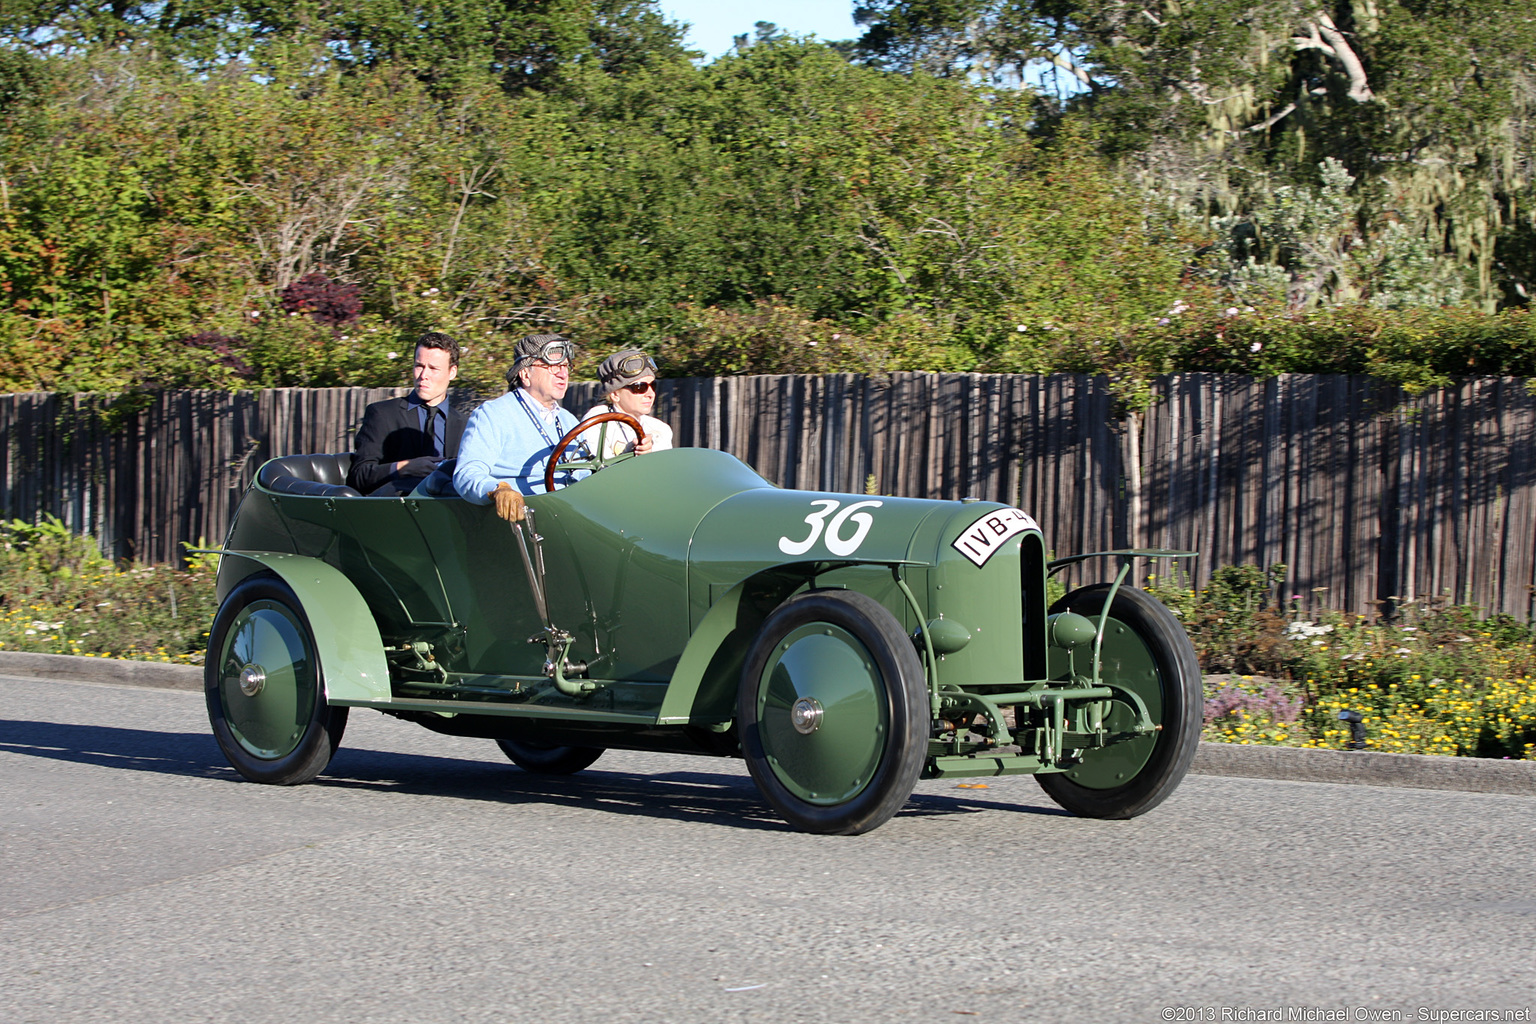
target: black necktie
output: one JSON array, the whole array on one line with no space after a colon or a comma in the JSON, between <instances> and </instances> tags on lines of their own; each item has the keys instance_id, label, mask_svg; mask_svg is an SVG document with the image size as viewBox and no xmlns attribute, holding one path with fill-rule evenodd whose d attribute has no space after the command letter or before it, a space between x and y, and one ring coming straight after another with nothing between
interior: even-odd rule
<instances>
[{"instance_id":1,"label":"black necktie","mask_svg":"<svg viewBox=\"0 0 1536 1024\"><path fill-rule=\"evenodd\" d=\"M434 454L439 457L443 457L445 450L445 420L440 407L428 407L429 427L429 432L434 444Z\"/></svg>"}]
</instances>

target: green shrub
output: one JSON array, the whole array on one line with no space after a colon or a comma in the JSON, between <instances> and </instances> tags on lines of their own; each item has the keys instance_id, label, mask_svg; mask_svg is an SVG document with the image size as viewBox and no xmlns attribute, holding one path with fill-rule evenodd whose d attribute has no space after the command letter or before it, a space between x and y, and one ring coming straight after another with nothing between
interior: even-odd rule
<instances>
[{"instance_id":1,"label":"green shrub","mask_svg":"<svg viewBox=\"0 0 1536 1024\"><path fill-rule=\"evenodd\" d=\"M41 523L0 522L0 650L99 656L186 663L201 663L215 604L214 574L205 563L186 569L166 565L116 564L101 554L93 537L75 535L57 519L46 515Z\"/></svg>"}]
</instances>

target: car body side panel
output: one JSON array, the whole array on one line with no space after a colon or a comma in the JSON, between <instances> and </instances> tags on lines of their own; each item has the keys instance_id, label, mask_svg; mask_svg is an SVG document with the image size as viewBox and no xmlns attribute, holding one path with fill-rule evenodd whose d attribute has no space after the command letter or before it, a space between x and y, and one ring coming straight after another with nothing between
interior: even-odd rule
<instances>
[{"instance_id":1,"label":"car body side panel","mask_svg":"<svg viewBox=\"0 0 1536 1024\"><path fill-rule=\"evenodd\" d=\"M938 616L961 624L971 637L962 650L939 652L939 682L1016 684L1022 677L1019 539L1014 536L979 567L958 554L954 541L1005 506L778 489L727 453L680 448L618 462L572 486L527 500L543 544L550 620L576 637L568 657L588 665L586 679L622 685L626 714L656 713L660 722L718 727L732 717L741 662L763 619L788 596L806 587L842 587L868 594L887 607L910 634ZM487 507L452 498L336 498L274 494L253 486L230 529L229 548L308 556L346 580L369 614L347 613L386 646L425 641L445 671L485 686L543 681L544 645L529 642L542 628L514 529ZM538 705L592 706L592 698L539 694ZM247 572L231 564L219 580L222 595ZM379 699L371 683L351 695ZM336 634L359 632L355 626L337 621Z\"/></svg>"},{"instance_id":2,"label":"car body side panel","mask_svg":"<svg viewBox=\"0 0 1536 1024\"><path fill-rule=\"evenodd\" d=\"M689 594L691 619L699 623L715 600L737 584L773 567L820 577L827 567L867 566L859 575L884 593L871 593L901 618L904 612L901 602L891 599L896 587L886 566L910 562L929 563L933 557L931 544L913 541L925 534L925 522L935 516L942 517L951 506L947 503L915 499L775 489L735 495L717 504L700 522L689 550Z\"/></svg>"},{"instance_id":3,"label":"car body side panel","mask_svg":"<svg viewBox=\"0 0 1536 1024\"><path fill-rule=\"evenodd\" d=\"M278 496L262 491L253 485L247 492L234 517L223 546L225 550L299 553L284 516ZM221 603L245 577L262 570L258 563L242 559L221 559L217 579L217 596Z\"/></svg>"},{"instance_id":4,"label":"car body side panel","mask_svg":"<svg viewBox=\"0 0 1536 1024\"><path fill-rule=\"evenodd\" d=\"M336 563L347 576L357 582L381 626L393 629L406 625L450 624L455 613L423 530L418 504L397 499L351 499L338 502L337 515L342 525L336 548Z\"/></svg>"},{"instance_id":5,"label":"car body side panel","mask_svg":"<svg viewBox=\"0 0 1536 1024\"><path fill-rule=\"evenodd\" d=\"M590 679L657 683L658 692L671 677L689 637L685 562L690 538L700 515L720 499L747 489L770 487L738 461L719 452L679 449L622 461L567 488L531 497L526 501L542 541L549 615L554 624L576 636L569 658L587 663ZM462 651L448 663L451 670L524 676L542 675L544 648L527 642L541 627L515 531L489 508L454 498L403 499L413 510L451 612L462 628Z\"/></svg>"}]
</instances>

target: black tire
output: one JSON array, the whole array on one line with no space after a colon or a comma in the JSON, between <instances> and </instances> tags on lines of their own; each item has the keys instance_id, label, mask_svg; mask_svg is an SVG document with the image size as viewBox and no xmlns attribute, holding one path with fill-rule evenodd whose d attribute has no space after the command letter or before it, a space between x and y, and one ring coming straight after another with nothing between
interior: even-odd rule
<instances>
[{"instance_id":1,"label":"black tire","mask_svg":"<svg viewBox=\"0 0 1536 1024\"><path fill-rule=\"evenodd\" d=\"M925 675L913 644L891 612L870 597L852 591L826 590L801 594L780 605L766 620L748 651L738 693L738 723L744 758L763 797L793 826L808 833L859 834L881 825L907 802L926 761L930 711Z\"/></svg>"},{"instance_id":2,"label":"black tire","mask_svg":"<svg viewBox=\"0 0 1536 1024\"><path fill-rule=\"evenodd\" d=\"M246 579L225 598L215 618L205 659L205 697L214 737L231 765L246 779L266 784L291 785L307 782L324 770L342 741L349 709L329 706L324 695L322 669L307 616L292 589L275 575L261 574Z\"/></svg>"},{"instance_id":3,"label":"black tire","mask_svg":"<svg viewBox=\"0 0 1536 1024\"><path fill-rule=\"evenodd\" d=\"M589 767L603 755L605 749L579 746L548 746L524 740L503 738L495 741L509 759L520 768L530 773L548 775L565 775L577 773Z\"/></svg>"},{"instance_id":4,"label":"black tire","mask_svg":"<svg viewBox=\"0 0 1536 1024\"><path fill-rule=\"evenodd\" d=\"M1086 751L1080 764L1064 773L1042 773L1036 777L1047 794L1062 807L1079 816L1121 820L1142 814L1165 800L1183 779L1196 751L1201 731L1203 703L1202 680L1195 651L1182 625L1165 606L1140 589L1122 587L1116 594L1102 649L1101 679L1133 689L1147 705L1154 723L1162 727L1154 734ZM1069 611L1095 619L1102 612L1111 584L1101 583L1071 592L1051 607L1051 613ZM1122 706L1115 712L1128 722L1130 715Z\"/></svg>"}]
</instances>

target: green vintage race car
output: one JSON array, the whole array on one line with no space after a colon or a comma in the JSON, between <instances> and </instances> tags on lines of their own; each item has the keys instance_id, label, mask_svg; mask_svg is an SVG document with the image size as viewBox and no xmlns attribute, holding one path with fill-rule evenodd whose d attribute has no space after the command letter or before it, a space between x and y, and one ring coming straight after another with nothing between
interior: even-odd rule
<instances>
[{"instance_id":1,"label":"green vintage race car","mask_svg":"<svg viewBox=\"0 0 1536 1024\"><path fill-rule=\"evenodd\" d=\"M1076 589L1047 608L1047 574L1076 558L1048 563L1041 531L1027 513L991 502L924 500L779 489L727 453L677 449L587 465L596 471L566 488L528 498L529 519L513 525L458 497L364 497L344 486L350 455L293 455L265 463L242 501L223 548L205 672L207 705L215 737L232 765L249 780L279 784L306 782L325 769L340 742L350 708L372 708L443 733L493 739L516 765L536 773L572 773L592 765L608 747L743 757L764 798L792 825L810 832L852 834L876 828L904 805L919 779L1033 773L1055 801L1079 815L1121 819L1143 813L1166 798L1187 771L1201 731L1201 682L1195 654L1177 618L1146 593L1115 581Z\"/></svg>"}]
</instances>

